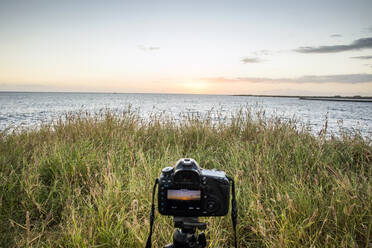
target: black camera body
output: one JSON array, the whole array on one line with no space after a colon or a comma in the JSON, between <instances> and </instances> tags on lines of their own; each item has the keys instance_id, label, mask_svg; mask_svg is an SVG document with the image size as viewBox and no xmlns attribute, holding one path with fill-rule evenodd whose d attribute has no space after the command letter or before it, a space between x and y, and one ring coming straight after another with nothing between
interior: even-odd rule
<instances>
[{"instance_id":1,"label":"black camera body","mask_svg":"<svg viewBox=\"0 0 372 248\"><path fill-rule=\"evenodd\" d=\"M167 215L185 217L214 216L223 216L227 214L229 209L229 204L230 194L229 196L230 183L224 171L202 169L194 159L184 158L178 161L174 167L167 167L163 168L159 179L158 202L158 210L163 215Z\"/></svg>"}]
</instances>

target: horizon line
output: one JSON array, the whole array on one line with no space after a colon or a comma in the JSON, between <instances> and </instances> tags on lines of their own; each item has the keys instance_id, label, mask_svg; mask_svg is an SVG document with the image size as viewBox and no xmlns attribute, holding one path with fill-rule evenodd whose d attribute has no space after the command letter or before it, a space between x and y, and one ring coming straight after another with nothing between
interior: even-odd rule
<instances>
[{"instance_id":1,"label":"horizon line","mask_svg":"<svg viewBox=\"0 0 372 248\"><path fill-rule=\"evenodd\" d=\"M333 95L302 95L268 94L218 94L196 93L169 93L151 92L153 93L145 92L109 92L87 91L22 91L4 90L0 90L0 93L57 93L84 94L147 94L170 95L199 95L232 96L242 96L265 97L286 97L290 98L301 97L349 97L370 98L372 98L372 96L352 95L338 95L340 94Z\"/></svg>"}]
</instances>

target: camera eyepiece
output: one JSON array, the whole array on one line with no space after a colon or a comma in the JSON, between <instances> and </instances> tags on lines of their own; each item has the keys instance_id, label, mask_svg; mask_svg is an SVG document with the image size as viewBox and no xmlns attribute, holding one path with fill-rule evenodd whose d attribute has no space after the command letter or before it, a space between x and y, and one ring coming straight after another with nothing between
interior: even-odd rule
<instances>
[{"instance_id":1,"label":"camera eyepiece","mask_svg":"<svg viewBox=\"0 0 372 248\"><path fill-rule=\"evenodd\" d=\"M175 166L174 173L174 182L179 184L183 184L192 185L198 186L200 182L200 168L196 161L193 159L187 158L183 158L178 161Z\"/></svg>"}]
</instances>

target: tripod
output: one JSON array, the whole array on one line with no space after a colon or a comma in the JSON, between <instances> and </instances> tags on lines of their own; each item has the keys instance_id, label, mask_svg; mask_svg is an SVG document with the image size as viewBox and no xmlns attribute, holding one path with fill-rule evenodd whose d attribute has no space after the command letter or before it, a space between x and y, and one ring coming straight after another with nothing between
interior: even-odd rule
<instances>
[{"instance_id":1,"label":"tripod","mask_svg":"<svg viewBox=\"0 0 372 248\"><path fill-rule=\"evenodd\" d=\"M180 217L174 216L174 224L175 228L179 228L174 231L173 238L173 244L168 244L163 248L206 248L206 238L204 232L197 234L197 229L204 230L206 229L206 223L200 222L198 221L198 217Z\"/></svg>"}]
</instances>

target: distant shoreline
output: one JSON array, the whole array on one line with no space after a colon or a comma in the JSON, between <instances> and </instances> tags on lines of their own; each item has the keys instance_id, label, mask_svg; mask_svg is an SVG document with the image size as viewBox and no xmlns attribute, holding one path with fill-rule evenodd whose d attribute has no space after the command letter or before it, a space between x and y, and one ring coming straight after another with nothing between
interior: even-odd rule
<instances>
[{"instance_id":1,"label":"distant shoreline","mask_svg":"<svg viewBox=\"0 0 372 248\"><path fill-rule=\"evenodd\" d=\"M278 95L232 95L235 96L241 96L260 97L268 97L287 98L296 98L300 100L307 100L326 101L333 101L352 102L372 102L372 97L370 96L366 97L358 96L296 96Z\"/></svg>"},{"instance_id":2,"label":"distant shoreline","mask_svg":"<svg viewBox=\"0 0 372 248\"><path fill-rule=\"evenodd\" d=\"M22 93L29 94L27 93L35 94L33 93L40 94L137 94L156 95L160 94L161 95L209 95L232 96L255 97L262 97L285 98L295 98L301 100L305 100L328 101L351 102L363 102L372 103L372 96L338 96L340 95L332 96L309 96L287 95L265 95L243 94L235 94L231 95L227 94L201 94L179 93L140 93L130 92L132 93L126 92L61 92L53 91L49 92L45 91L46 92L38 91L1 91L0 89L0 93Z\"/></svg>"}]
</instances>

